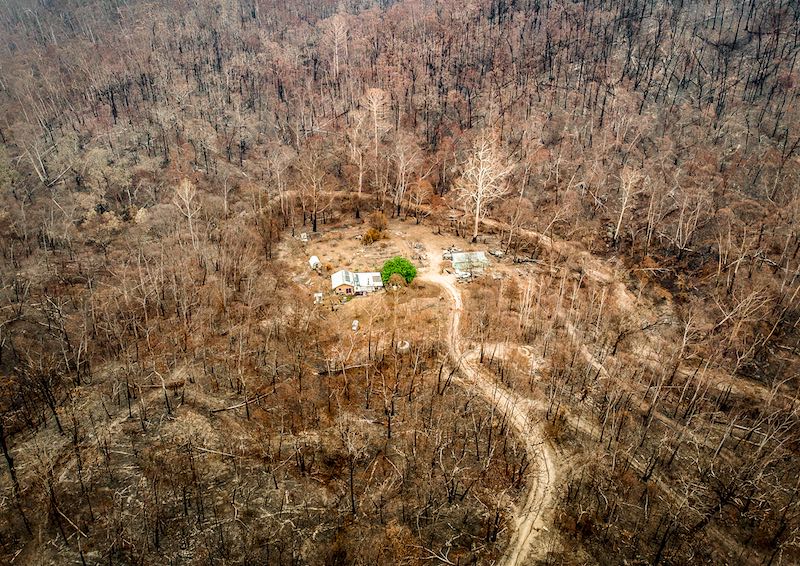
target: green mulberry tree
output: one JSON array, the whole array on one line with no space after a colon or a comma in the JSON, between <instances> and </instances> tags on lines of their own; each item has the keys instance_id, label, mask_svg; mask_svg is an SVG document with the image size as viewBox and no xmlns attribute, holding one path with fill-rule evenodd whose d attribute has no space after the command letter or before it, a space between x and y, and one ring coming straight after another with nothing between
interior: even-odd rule
<instances>
[{"instance_id":1,"label":"green mulberry tree","mask_svg":"<svg viewBox=\"0 0 800 566\"><path fill-rule=\"evenodd\" d=\"M394 274L400 274L408 284L416 277L417 271L414 265L407 259L403 257L397 256L385 262L381 271L381 275L384 285L388 283L390 277Z\"/></svg>"}]
</instances>

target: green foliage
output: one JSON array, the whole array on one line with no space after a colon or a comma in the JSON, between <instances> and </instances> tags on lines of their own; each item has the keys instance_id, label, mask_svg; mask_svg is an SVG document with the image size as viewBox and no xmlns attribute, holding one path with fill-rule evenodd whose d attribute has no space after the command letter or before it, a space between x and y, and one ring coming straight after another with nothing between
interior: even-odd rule
<instances>
[{"instance_id":1,"label":"green foliage","mask_svg":"<svg viewBox=\"0 0 800 566\"><path fill-rule=\"evenodd\" d=\"M417 271L414 265L407 259L401 256L397 256L385 262L381 271L381 276L384 283L386 285L393 274L400 274L408 284L416 277Z\"/></svg>"}]
</instances>

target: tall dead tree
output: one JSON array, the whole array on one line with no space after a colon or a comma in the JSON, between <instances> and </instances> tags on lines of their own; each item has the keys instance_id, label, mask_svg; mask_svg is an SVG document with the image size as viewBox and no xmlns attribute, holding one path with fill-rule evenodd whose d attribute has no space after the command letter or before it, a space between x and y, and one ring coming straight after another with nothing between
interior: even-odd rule
<instances>
[{"instance_id":1,"label":"tall dead tree","mask_svg":"<svg viewBox=\"0 0 800 566\"><path fill-rule=\"evenodd\" d=\"M492 132L483 132L475 140L466 158L463 163L461 176L456 182L456 192L458 200L464 205L465 211L473 216L473 227L472 242L476 242L478 237L480 220L485 216L488 206L503 196L508 192L508 178L513 170L513 166L499 146L499 140Z\"/></svg>"}]
</instances>

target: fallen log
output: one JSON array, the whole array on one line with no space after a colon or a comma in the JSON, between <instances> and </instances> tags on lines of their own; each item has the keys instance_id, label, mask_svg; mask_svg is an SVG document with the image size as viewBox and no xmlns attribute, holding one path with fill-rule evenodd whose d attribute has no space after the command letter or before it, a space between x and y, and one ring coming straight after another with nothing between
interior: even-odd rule
<instances>
[{"instance_id":1,"label":"fallen log","mask_svg":"<svg viewBox=\"0 0 800 566\"><path fill-rule=\"evenodd\" d=\"M258 401L268 395L268 393L264 393L253 398L237 404L227 407L217 409L213 409L210 411L212 414L225 411L232 410L243 407L247 405Z\"/></svg>"}]
</instances>

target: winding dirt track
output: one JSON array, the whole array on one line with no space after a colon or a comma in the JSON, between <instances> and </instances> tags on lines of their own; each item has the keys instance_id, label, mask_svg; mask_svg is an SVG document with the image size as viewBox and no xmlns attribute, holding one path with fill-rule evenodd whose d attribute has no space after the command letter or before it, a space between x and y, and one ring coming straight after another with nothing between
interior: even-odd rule
<instances>
[{"instance_id":1,"label":"winding dirt track","mask_svg":"<svg viewBox=\"0 0 800 566\"><path fill-rule=\"evenodd\" d=\"M459 329L463 308L462 296L452 277L439 274L438 261L420 278L442 287L452 300L452 305L447 334L449 354L459 376L457 380L462 386L479 394L488 402L504 414L525 445L529 459L533 464L536 476L529 478L527 495L521 508L515 509L514 520L516 527L508 548L498 563L505 566L518 566L524 564L538 549L535 543L538 534L546 529L543 519L544 511L550 506L556 478L555 457L552 449L546 441L539 425L530 418L527 409L530 405L530 401L507 389L481 368L472 352L464 350Z\"/></svg>"}]
</instances>

